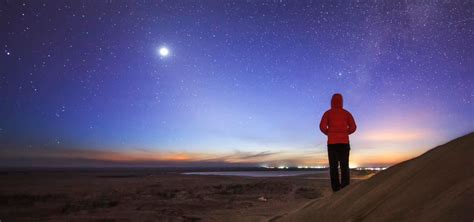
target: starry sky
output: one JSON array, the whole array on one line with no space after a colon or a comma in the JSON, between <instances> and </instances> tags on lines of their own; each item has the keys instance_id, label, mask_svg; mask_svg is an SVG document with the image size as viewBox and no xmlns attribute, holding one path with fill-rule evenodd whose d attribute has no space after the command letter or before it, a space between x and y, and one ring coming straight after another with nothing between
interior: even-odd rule
<instances>
[{"instance_id":1,"label":"starry sky","mask_svg":"<svg viewBox=\"0 0 474 222\"><path fill-rule=\"evenodd\" d=\"M416 156L431 148L474 130L474 1L273 1L79 1L40 1L5 0L0 2L0 155L2 165L21 166L95 166L126 165L185 166L327 165L326 139L318 127L321 116L329 107L332 94L338 92L344 95L344 107L352 113L358 125L358 131L351 136L351 166L387 166ZM165 48L169 51L165 57L159 53Z\"/></svg>"}]
</instances>

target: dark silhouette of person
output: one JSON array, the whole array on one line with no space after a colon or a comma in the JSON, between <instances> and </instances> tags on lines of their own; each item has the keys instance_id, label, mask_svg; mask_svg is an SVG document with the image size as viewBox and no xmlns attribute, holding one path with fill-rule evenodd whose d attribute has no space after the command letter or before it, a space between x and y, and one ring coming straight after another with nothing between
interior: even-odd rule
<instances>
[{"instance_id":1,"label":"dark silhouette of person","mask_svg":"<svg viewBox=\"0 0 474 222\"><path fill-rule=\"evenodd\" d=\"M341 189L350 184L349 157L350 146L349 141L349 135L356 131L356 124L351 113L343 108L343 98L341 94L337 93L332 96L331 103L331 108L323 114L320 124L320 129L328 138L327 142L328 156L330 168L330 172L331 186L333 191L336 192ZM339 179L339 166L340 164L341 174L341 179Z\"/></svg>"}]
</instances>

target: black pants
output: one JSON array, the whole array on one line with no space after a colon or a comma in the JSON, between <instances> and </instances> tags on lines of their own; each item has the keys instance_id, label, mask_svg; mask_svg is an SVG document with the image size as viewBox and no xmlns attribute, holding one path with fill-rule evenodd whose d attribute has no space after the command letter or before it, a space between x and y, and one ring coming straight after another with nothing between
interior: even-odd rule
<instances>
[{"instance_id":1,"label":"black pants","mask_svg":"<svg viewBox=\"0 0 474 222\"><path fill-rule=\"evenodd\" d=\"M339 190L348 185L349 185L350 181L349 161L349 157L350 145L348 144L328 144L328 155L329 159L330 171L331 186L334 192ZM339 164L341 171L341 179L339 179Z\"/></svg>"}]
</instances>

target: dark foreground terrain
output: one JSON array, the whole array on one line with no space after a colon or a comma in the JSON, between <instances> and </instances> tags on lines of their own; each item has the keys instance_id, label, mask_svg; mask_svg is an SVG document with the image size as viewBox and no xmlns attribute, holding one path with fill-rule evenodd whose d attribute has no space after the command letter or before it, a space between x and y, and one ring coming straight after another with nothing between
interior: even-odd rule
<instances>
[{"instance_id":1,"label":"dark foreground terrain","mask_svg":"<svg viewBox=\"0 0 474 222\"><path fill-rule=\"evenodd\" d=\"M166 172L150 169L90 169L36 170L9 170L5 169L0 171L0 218L1 222L38 220L43 221L231 221L235 220L256 221L266 220L301 207L308 202L330 194L329 182L326 175L306 175L290 177L256 178L249 177L223 176L185 175L176 172ZM353 178L365 178L370 172L354 171Z\"/></svg>"}]
</instances>

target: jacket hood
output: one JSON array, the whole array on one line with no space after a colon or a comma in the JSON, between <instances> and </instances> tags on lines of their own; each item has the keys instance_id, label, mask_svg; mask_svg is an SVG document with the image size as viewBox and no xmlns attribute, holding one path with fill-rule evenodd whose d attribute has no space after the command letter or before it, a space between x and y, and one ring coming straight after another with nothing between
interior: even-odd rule
<instances>
[{"instance_id":1,"label":"jacket hood","mask_svg":"<svg viewBox=\"0 0 474 222\"><path fill-rule=\"evenodd\" d=\"M343 108L343 98L341 94L337 93L333 95L331 101L331 108Z\"/></svg>"}]
</instances>

